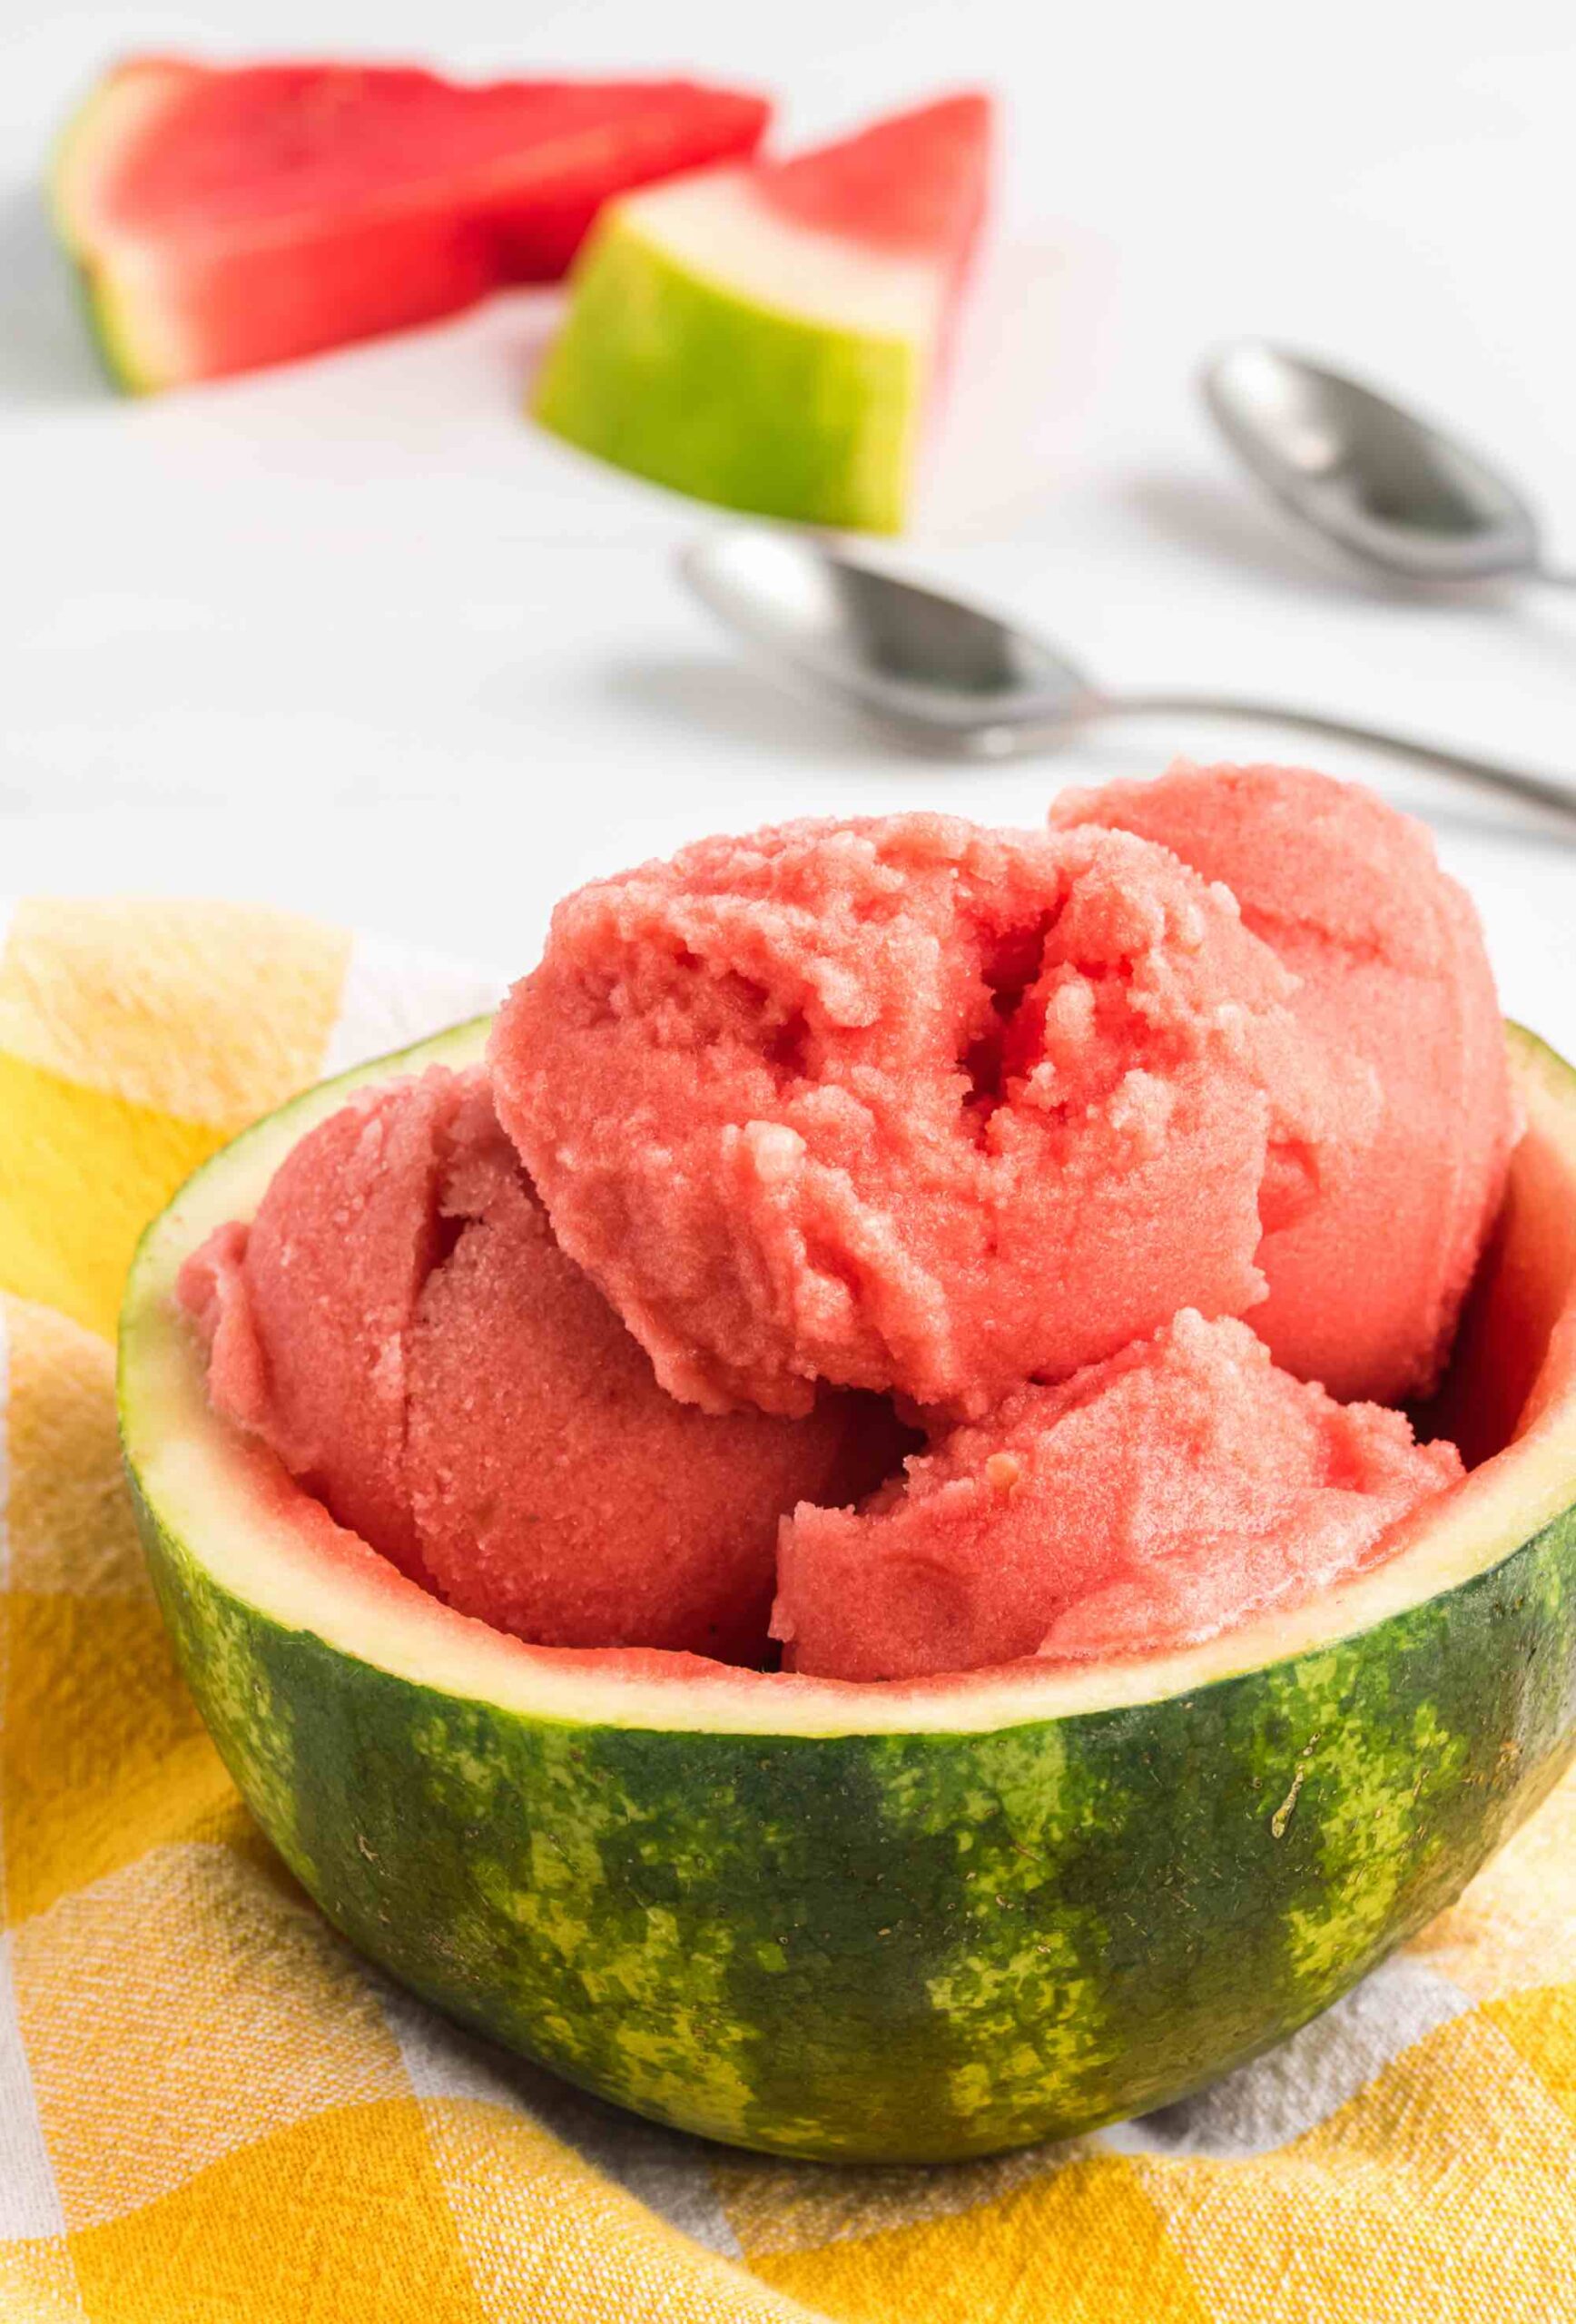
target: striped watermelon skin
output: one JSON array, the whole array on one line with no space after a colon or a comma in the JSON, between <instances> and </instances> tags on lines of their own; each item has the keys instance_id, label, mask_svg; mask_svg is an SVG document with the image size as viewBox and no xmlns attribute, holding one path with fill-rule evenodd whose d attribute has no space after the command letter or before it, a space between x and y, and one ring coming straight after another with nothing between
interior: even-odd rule
<instances>
[{"instance_id":1,"label":"striped watermelon skin","mask_svg":"<svg viewBox=\"0 0 1576 2324\"><path fill-rule=\"evenodd\" d=\"M1182 2097L1305 2023L1450 1899L1557 1778L1576 1743L1576 1388L1567 1361L1544 1367L1539 1454L1522 1459L1527 1528L1474 1571L1353 1632L1240 1669L1206 1657L1197 1684L1059 1714L987 1718L969 1688L921 1689L923 1719L874 1689L756 1679L749 1714L678 1667L655 1694L506 1686L423 1642L355 1651L343 1616L300 1588L287 1612L217 1553L161 1471L163 1290L191 1221L152 1230L129 1291L122 1354L122 1432L154 1582L196 1701L256 1818L333 1923L374 1960L448 2014L642 2114L780 2154L868 2161L953 2160L1084 2130ZM1576 1076L1517 1036L1517 1071L1570 1191L1576 1187ZM1514 1259L1523 1279L1539 1241L1531 1216ZM1557 1340L1576 1314L1564 1282Z\"/></svg>"}]
</instances>

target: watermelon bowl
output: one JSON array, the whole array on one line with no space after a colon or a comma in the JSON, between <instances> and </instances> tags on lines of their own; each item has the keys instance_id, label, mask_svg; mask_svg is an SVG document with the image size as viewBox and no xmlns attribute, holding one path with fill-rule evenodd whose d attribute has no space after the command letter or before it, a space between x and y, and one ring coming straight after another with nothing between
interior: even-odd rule
<instances>
[{"instance_id":1,"label":"watermelon bowl","mask_svg":"<svg viewBox=\"0 0 1576 2324\"><path fill-rule=\"evenodd\" d=\"M1526 1130L1433 1424L1458 1438L1473 1473L1415 1519L1389 1559L1318 1598L1177 1654L1076 1669L1032 1664L923 1683L852 1685L738 1669L683 1654L533 1649L443 1607L344 1531L208 1407L201 1351L172 1295L180 1264L217 1224L250 1215L283 1153L357 1087L432 1062L469 1064L483 1053L484 1021L321 1086L251 1129L196 1174L143 1238L124 1300L118 1381L123 1447L153 1577L191 1689L254 1817L332 1923L375 1962L449 2015L644 2115L725 2142L786 2155L860 2161L950 2161L1081 2131L1180 2098L1313 2018L1450 1899L1556 1781L1576 1742L1576 1072L1525 1032L1506 1035Z\"/></svg>"}]
</instances>

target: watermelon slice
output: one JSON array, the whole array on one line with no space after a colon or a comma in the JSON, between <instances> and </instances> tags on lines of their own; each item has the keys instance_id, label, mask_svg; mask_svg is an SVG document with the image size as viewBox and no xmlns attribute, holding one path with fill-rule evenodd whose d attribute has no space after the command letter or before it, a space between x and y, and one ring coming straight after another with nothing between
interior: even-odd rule
<instances>
[{"instance_id":1,"label":"watermelon slice","mask_svg":"<svg viewBox=\"0 0 1576 2324\"><path fill-rule=\"evenodd\" d=\"M52 184L58 232L84 275L91 314L111 372L123 387L144 391L291 359L360 338L423 322L469 305L500 283L557 279L608 196L663 176L754 151L770 110L759 97L680 82L454 84L419 68L284 63L223 70L171 58L138 58L112 71L80 109L61 141Z\"/></svg>"},{"instance_id":2,"label":"watermelon slice","mask_svg":"<svg viewBox=\"0 0 1576 2324\"><path fill-rule=\"evenodd\" d=\"M921 422L985 204L991 131L990 99L970 93L884 121L846 141L783 162L701 173L612 205L576 264L570 312L538 379L533 409L545 424L576 445L659 482L727 506L830 526L892 532L902 526Z\"/></svg>"}]
</instances>

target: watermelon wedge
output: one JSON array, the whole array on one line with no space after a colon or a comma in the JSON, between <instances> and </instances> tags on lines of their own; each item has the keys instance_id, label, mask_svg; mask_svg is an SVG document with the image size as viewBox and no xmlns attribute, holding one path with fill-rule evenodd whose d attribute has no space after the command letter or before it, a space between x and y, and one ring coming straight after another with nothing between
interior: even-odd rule
<instances>
[{"instance_id":1,"label":"watermelon wedge","mask_svg":"<svg viewBox=\"0 0 1576 2324\"><path fill-rule=\"evenodd\" d=\"M84 274L90 312L110 370L123 387L146 391L283 361L459 310L500 284L560 276L604 201L628 187L754 151L770 110L759 97L683 82L456 84L417 67L283 63L229 69L148 56L123 63L103 80L66 128L52 173L57 231Z\"/></svg>"},{"instance_id":2,"label":"watermelon wedge","mask_svg":"<svg viewBox=\"0 0 1576 2324\"><path fill-rule=\"evenodd\" d=\"M1315 1598L1176 1651L1065 1666L1035 1662L915 1683L846 1683L736 1669L682 1652L531 1647L446 1607L328 1519L261 1446L214 1415L201 1346L173 1297L182 1264L222 1222L251 1216L285 1154L357 1089L436 1061L463 1068L485 1053L482 1022L306 1093L208 1162L143 1238L123 1310L119 1391L122 1438L154 1584L196 1701L258 1821L334 1924L389 1971L453 2014L640 2112L746 2146L848 2161L943 2160L1076 2132L1173 2100L1309 2020L1453 1896L1568 1766L1576 1735L1576 1072L1525 1033L1507 1035L1525 1125L1498 1231L1464 1320L1440 1415L1482 1465L1430 1507L1391 1557Z\"/></svg>"},{"instance_id":3,"label":"watermelon wedge","mask_svg":"<svg viewBox=\"0 0 1576 2324\"><path fill-rule=\"evenodd\" d=\"M655 481L730 507L838 527L898 531L908 507L921 424L986 202L991 130L990 100L967 93L880 123L850 139L786 161L700 173L611 205L576 263L570 311L536 385L535 416L570 442Z\"/></svg>"}]
</instances>

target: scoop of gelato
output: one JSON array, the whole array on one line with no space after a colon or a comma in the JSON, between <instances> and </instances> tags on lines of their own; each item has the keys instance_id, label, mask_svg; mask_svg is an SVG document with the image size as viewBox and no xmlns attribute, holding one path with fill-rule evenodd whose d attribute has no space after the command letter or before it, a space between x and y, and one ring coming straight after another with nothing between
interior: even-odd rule
<instances>
[{"instance_id":1,"label":"scoop of gelato","mask_svg":"<svg viewBox=\"0 0 1576 2324\"><path fill-rule=\"evenodd\" d=\"M981 1424L959 1426L857 1511L802 1507L783 1526L773 1629L794 1671L849 1680L914 1679L1039 1656L1063 1661L1162 1651L1211 1636L1266 1608L1306 1597L1382 1554L1399 1522L1463 1473L1453 1445L1418 1445L1404 1415L1369 1404L1344 1405L1276 1367L1247 1324L1184 1312L1157 1334L1057 1385L1019 1389Z\"/></svg>"},{"instance_id":2,"label":"scoop of gelato","mask_svg":"<svg viewBox=\"0 0 1576 2324\"><path fill-rule=\"evenodd\" d=\"M1429 1393L1441 1371L1473 1268L1502 1196L1515 1124L1498 1003L1475 910L1464 891L1440 870L1427 830L1362 788L1304 770L1264 765L1202 767L1180 763L1159 780L1059 796L1050 812L1055 828L1118 827L1166 846L1208 880L1225 881L1239 900L1245 926L1273 949L1299 981L1290 1004L1307 1033L1371 1068L1383 1101L1360 1167L1345 1168L1298 1217L1273 1221L1256 1256L1270 1288L1251 1319L1280 1364L1339 1395L1396 1402Z\"/></svg>"},{"instance_id":3,"label":"scoop of gelato","mask_svg":"<svg viewBox=\"0 0 1576 2324\"><path fill-rule=\"evenodd\" d=\"M1243 927L1234 898L1146 842L1110 832L1013 833L924 814L843 823L812 822L700 845L576 892L557 908L541 966L511 992L489 1050L497 1110L546 1202L559 1244L602 1287L674 1394L711 1410L809 1411L821 1379L976 1415L1024 1379L1060 1379L1193 1305L1213 1317L1249 1310L1265 1291L1255 1256L1265 1227L1287 1228L1356 1167L1378 1104L1371 1078L1292 1014L1293 981L1272 950Z\"/></svg>"},{"instance_id":4,"label":"scoop of gelato","mask_svg":"<svg viewBox=\"0 0 1576 2324\"><path fill-rule=\"evenodd\" d=\"M251 1224L224 1226L185 1266L179 1294L211 1342L209 1389L216 1408L261 1436L333 1516L460 1610L542 1645L662 1647L754 1662L765 1651L778 1516L803 1498L843 1500L871 1490L911 1441L875 1400L828 1393L800 1421L752 1413L717 1418L673 1401L592 1282L560 1252L513 1148L497 1126L483 1075L436 1069L362 1093L300 1140L278 1170Z\"/></svg>"}]
</instances>

